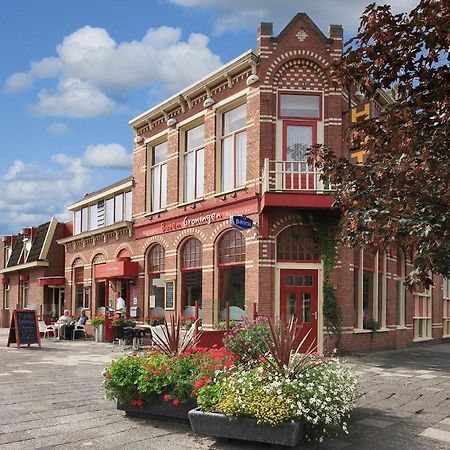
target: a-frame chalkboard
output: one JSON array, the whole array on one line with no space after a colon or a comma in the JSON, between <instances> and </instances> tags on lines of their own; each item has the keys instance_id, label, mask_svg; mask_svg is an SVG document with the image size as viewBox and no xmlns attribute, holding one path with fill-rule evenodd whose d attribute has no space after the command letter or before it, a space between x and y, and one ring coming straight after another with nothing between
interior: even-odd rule
<instances>
[{"instance_id":1,"label":"a-frame chalkboard","mask_svg":"<svg viewBox=\"0 0 450 450\"><path fill-rule=\"evenodd\" d=\"M38 322L36 311L32 310L20 309L22 310L14 310L11 320L7 346L16 343L18 349L22 345L38 344L39 348L41 348L41 343Z\"/></svg>"}]
</instances>

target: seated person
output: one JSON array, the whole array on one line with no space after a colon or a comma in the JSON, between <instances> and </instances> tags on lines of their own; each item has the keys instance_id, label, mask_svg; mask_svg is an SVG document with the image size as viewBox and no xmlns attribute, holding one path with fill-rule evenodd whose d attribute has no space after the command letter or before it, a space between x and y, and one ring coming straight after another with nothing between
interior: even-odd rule
<instances>
[{"instance_id":1,"label":"seated person","mask_svg":"<svg viewBox=\"0 0 450 450\"><path fill-rule=\"evenodd\" d=\"M65 339L72 339L73 337L73 331L77 329L78 326L85 326L89 318L86 313L86 309L81 309L80 312L80 316L77 322L73 321L65 327Z\"/></svg>"},{"instance_id":2,"label":"seated person","mask_svg":"<svg viewBox=\"0 0 450 450\"><path fill-rule=\"evenodd\" d=\"M65 311L64 309L64 313L58 320L55 324L55 329L58 329L58 334L60 340L62 335L64 335L66 327L72 323L73 319L71 315L70 316L70 311L66 309Z\"/></svg>"},{"instance_id":3,"label":"seated person","mask_svg":"<svg viewBox=\"0 0 450 450\"><path fill-rule=\"evenodd\" d=\"M79 319L77 323L77 325L81 325L85 326L89 318L86 313L86 310L84 309L82 309L80 313L81 314Z\"/></svg>"}]
</instances>

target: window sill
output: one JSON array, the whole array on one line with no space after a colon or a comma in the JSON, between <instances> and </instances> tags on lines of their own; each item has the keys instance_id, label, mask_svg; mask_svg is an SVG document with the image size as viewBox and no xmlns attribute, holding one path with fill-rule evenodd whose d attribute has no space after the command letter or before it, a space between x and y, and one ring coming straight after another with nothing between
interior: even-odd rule
<instances>
[{"instance_id":1,"label":"window sill","mask_svg":"<svg viewBox=\"0 0 450 450\"><path fill-rule=\"evenodd\" d=\"M409 327L397 325L396 328L396 330L407 330L408 328Z\"/></svg>"},{"instance_id":2,"label":"window sill","mask_svg":"<svg viewBox=\"0 0 450 450\"><path fill-rule=\"evenodd\" d=\"M153 211L149 212L145 214L145 217L151 217L157 215L158 215L167 211L167 209L159 209L161 210Z\"/></svg>"},{"instance_id":3,"label":"window sill","mask_svg":"<svg viewBox=\"0 0 450 450\"><path fill-rule=\"evenodd\" d=\"M180 203L176 206L179 208L191 206L196 204L197 203L204 201L205 199L204 197L200 197L190 201L182 203Z\"/></svg>"},{"instance_id":4,"label":"window sill","mask_svg":"<svg viewBox=\"0 0 450 450\"><path fill-rule=\"evenodd\" d=\"M377 330L375 331L377 332L381 332L379 333L388 332L391 331L387 328L381 328Z\"/></svg>"},{"instance_id":5,"label":"window sill","mask_svg":"<svg viewBox=\"0 0 450 450\"><path fill-rule=\"evenodd\" d=\"M364 329L353 329L353 334L360 334L373 333L373 331L372 330Z\"/></svg>"},{"instance_id":6,"label":"window sill","mask_svg":"<svg viewBox=\"0 0 450 450\"><path fill-rule=\"evenodd\" d=\"M413 342L420 342L431 341L434 339L430 337L425 337L423 338L419 338L413 339Z\"/></svg>"},{"instance_id":7,"label":"window sill","mask_svg":"<svg viewBox=\"0 0 450 450\"><path fill-rule=\"evenodd\" d=\"M220 197L234 194L238 192L238 191L245 190L246 188L246 186L244 185L231 190L221 192L214 194L214 197Z\"/></svg>"}]
</instances>

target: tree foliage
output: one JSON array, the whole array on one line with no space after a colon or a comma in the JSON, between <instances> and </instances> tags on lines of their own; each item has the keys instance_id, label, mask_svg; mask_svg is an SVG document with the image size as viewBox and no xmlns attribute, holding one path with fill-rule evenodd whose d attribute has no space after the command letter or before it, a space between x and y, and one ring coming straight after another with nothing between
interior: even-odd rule
<instances>
[{"instance_id":1,"label":"tree foliage","mask_svg":"<svg viewBox=\"0 0 450 450\"><path fill-rule=\"evenodd\" d=\"M449 193L450 180L448 164L449 148L449 91L448 52L450 39L449 28L449 2L442 0L423 0L408 14L392 14L389 6L369 5L363 13L358 34L348 42L342 59L334 68L336 78L344 88L358 86L367 98L375 98L381 89L395 91L395 101L388 104L377 117L359 121L348 130L349 149L364 149L366 153L364 164L358 165L343 157L336 157L331 149L322 146L313 150L312 156L322 168L326 177L336 186L337 205L344 213L342 239L352 246L369 246L382 249L392 245L415 250L414 270L407 276L410 287L420 283L428 287L432 282L430 274L450 275L450 222Z\"/></svg>"}]
</instances>

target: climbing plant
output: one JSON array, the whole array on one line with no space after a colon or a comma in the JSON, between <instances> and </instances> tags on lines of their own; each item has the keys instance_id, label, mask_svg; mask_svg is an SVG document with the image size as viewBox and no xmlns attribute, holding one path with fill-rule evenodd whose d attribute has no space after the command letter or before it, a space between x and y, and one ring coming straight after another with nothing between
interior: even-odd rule
<instances>
[{"instance_id":1,"label":"climbing plant","mask_svg":"<svg viewBox=\"0 0 450 450\"><path fill-rule=\"evenodd\" d=\"M337 249L337 237L341 220L341 214L336 211L303 211L299 212L303 225L310 233L313 239L317 243L323 262L324 273L323 292L323 312L327 325L328 330L336 337L336 348L340 350L340 346L342 331L342 312L340 307L337 302L335 290L333 284L330 280L330 274L336 265Z\"/></svg>"}]
</instances>

